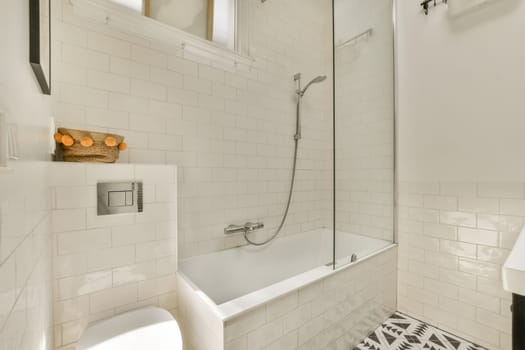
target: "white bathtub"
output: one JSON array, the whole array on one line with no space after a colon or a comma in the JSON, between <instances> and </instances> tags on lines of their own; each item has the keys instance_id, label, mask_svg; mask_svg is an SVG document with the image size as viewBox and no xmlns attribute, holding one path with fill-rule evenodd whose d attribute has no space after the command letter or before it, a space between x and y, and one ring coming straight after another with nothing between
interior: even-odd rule
<instances>
[{"instance_id":1,"label":"white bathtub","mask_svg":"<svg viewBox=\"0 0 525 350\"><path fill-rule=\"evenodd\" d=\"M325 228L278 239L268 245L261 247L247 246L189 258L179 262L179 273L206 302L214 308L220 318L225 321L271 300L337 272L332 266L333 238L333 231ZM346 266L350 261L351 254L356 254L359 262L392 246L391 242L348 233L336 232L336 267Z\"/></svg>"},{"instance_id":2,"label":"white bathtub","mask_svg":"<svg viewBox=\"0 0 525 350\"><path fill-rule=\"evenodd\" d=\"M202 350L302 349L352 348L396 310L397 263L397 246L390 242L347 233L336 233L336 270L332 268L333 239L331 230L317 230L277 239L265 247L242 247L186 259L179 262L178 285L178 307L186 349ZM351 254L357 254L357 261L350 263Z\"/></svg>"}]
</instances>

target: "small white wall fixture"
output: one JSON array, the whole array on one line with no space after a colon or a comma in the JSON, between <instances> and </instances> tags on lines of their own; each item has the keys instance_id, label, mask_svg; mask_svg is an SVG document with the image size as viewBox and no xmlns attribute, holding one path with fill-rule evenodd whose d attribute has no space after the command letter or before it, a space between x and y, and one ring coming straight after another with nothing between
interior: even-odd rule
<instances>
[{"instance_id":1,"label":"small white wall fixture","mask_svg":"<svg viewBox=\"0 0 525 350\"><path fill-rule=\"evenodd\" d=\"M0 169L2 168L6 168L7 166L8 150L7 131L7 127L6 118L4 113L0 111Z\"/></svg>"},{"instance_id":2,"label":"small white wall fixture","mask_svg":"<svg viewBox=\"0 0 525 350\"><path fill-rule=\"evenodd\" d=\"M449 14L452 17L456 17L460 16L465 15L481 8L491 3L496 2L500 0L448 0Z\"/></svg>"}]
</instances>

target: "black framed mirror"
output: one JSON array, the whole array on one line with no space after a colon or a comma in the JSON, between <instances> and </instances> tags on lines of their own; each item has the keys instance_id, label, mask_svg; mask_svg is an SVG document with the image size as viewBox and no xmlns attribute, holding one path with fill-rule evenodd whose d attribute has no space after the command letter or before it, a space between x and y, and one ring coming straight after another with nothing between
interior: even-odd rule
<instances>
[{"instance_id":1,"label":"black framed mirror","mask_svg":"<svg viewBox=\"0 0 525 350\"><path fill-rule=\"evenodd\" d=\"M30 45L29 49L30 63L39 83L43 94L51 95L51 47L50 0L29 0L29 21Z\"/></svg>"}]
</instances>

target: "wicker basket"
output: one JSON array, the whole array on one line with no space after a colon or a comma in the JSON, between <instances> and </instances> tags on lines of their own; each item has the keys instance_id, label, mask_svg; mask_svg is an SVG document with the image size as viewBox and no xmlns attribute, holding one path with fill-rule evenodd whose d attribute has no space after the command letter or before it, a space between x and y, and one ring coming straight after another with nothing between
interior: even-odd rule
<instances>
[{"instance_id":1,"label":"wicker basket","mask_svg":"<svg viewBox=\"0 0 525 350\"><path fill-rule=\"evenodd\" d=\"M62 135L68 135L72 137L74 141L74 145L68 146L61 143L62 155L63 160L67 162L87 162L110 163L114 163L119 157L119 145L123 145L124 137L119 135L89 131L78 130L63 128L59 128L58 133ZM80 140L86 137L92 138L93 144L88 147L81 145ZM111 147L106 145L105 140L109 137L113 137L116 141L116 145Z\"/></svg>"}]
</instances>

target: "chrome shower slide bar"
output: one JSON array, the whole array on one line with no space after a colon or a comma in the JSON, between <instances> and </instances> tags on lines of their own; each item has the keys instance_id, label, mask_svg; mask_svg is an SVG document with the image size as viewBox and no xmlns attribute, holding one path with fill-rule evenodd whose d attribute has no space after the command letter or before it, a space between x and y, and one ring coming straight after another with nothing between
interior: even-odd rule
<instances>
[{"instance_id":1,"label":"chrome shower slide bar","mask_svg":"<svg viewBox=\"0 0 525 350\"><path fill-rule=\"evenodd\" d=\"M365 31L346 40L337 44L336 43L336 48L341 48L349 45L361 38L367 36L371 36L373 33L373 28L370 28Z\"/></svg>"}]
</instances>

